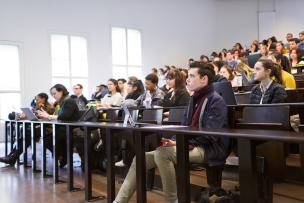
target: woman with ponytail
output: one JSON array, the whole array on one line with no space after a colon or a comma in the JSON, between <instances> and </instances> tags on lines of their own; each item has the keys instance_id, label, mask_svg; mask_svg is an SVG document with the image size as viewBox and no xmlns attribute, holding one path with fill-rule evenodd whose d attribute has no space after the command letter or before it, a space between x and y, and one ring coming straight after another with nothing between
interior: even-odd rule
<instances>
[{"instance_id":1,"label":"woman with ponytail","mask_svg":"<svg viewBox=\"0 0 304 203\"><path fill-rule=\"evenodd\" d=\"M282 65L283 55L281 54L275 53L271 55L269 59L270 59L275 63L275 67L281 72L282 80L282 85L286 88L291 89L295 89L296 87L296 82L293 75L288 72L284 70L284 66Z\"/></svg>"},{"instance_id":2,"label":"woman with ponytail","mask_svg":"<svg viewBox=\"0 0 304 203\"><path fill-rule=\"evenodd\" d=\"M253 72L254 80L258 81L261 83L253 87L252 90L250 97L250 103L255 104L261 104L280 103L284 103L287 97L287 94L284 88L281 84L282 84L282 79L280 70L277 69L272 61L267 59L261 59L255 64Z\"/></svg>"}]
</instances>

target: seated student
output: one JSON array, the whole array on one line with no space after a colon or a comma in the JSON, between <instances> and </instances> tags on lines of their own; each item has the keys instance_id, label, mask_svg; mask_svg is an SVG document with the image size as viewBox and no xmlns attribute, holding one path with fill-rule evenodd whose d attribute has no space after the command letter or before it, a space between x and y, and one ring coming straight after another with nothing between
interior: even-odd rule
<instances>
[{"instance_id":1,"label":"seated student","mask_svg":"<svg viewBox=\"0 0 304 203\"><path fill-rule=\"evenodd\" d=\"M77 84L73 86L73 89L74 95L71 95L71 98L74 99L80 111L81 110L85 110L86 108L86 106L88 102L86 98L84 97L82 92L83 90L83 86L81 84Z\"/></svg>"},{"instance_id":2,"label":"seated student","mask_svg":"<svg viewBox=\"0 0 304 203\"><path fill-rule=\"evenodd\" d=\"M225 77L227 80L231 82L232 87L233 87L242 86L238 84L238 76L235 76L233 72L231 67L227 65L225 65L221 67L220 70L219 74Z\"/></svg>"},{"instance_id":3,"label":"seated student","mask_svg":"<svg viewBox=\"0 0 304 203\"><path fill-rule=\"evenodd\" d=\"M69 97L69 93L66 88L66 87L60 84L55 84L50 90L51 94L54 98L56 100L55 105L55 111L53 115L52 115L47 112L43 110L38 110L37 112L39 117L43 119L55 120L66 121L78 121L81 115L75 100ZM66 164L66 156L67 158L66 151L67 149L65 128L59 128L58 132L57 137L56 149L59 150L56 152L60 165L60 167L64 167ZM53 139L52 134L46 135L46 147L53 153L53 143L52 145Z\"/></svg>"},{"instance_id":4,"label":"seated student","mask_svg":"<svg viewBox=\"0 0 304 203\"><path fill-rule=\"evenodd\" d=\"M109 93L104 96L101 100L101 104L97 106L104 107L120 106L122 104L123 100L123 98L119 91L120 91L119 89L117 80L113 79L109 79L108 82L108 87Z\"/></svg>"},{"instance_id":5,"label":"seated student","mask_svg":"<svg viewBox=\"0 0 304 203\"><path fill-rule=\"evenodd\" d=\"M164 97L164 92L158 88L158 76L152 73L150 74L148 74L145 78L145 86L146 90L144 94L142 95L137 99L139 107L140 106L145 106L145 102L148 97L147 96L147 95L151 97L151 104L152 106L157 105L159 106Z\"/></svg>"},{"instance_id":6,"label":"seated student","mask_svg":"<svg viewBox=\"0 0 304 203\"><path fill-rule=\"evenodd\" d=\"M282 79L282 85L286 88L295 89L296 87L296 83L293 75L292 75L284 70L283 69L281 65L282 61L284 56L281 54L275 53L271 55L269 59L270 59L275 63L277 64L276 68L277 67L281 73Z\"/></svg>"},{"instance_id":7,"label":"seated student","mask_svg":"<svg viewBox=\"0 0 304 203\"><path fill-rule=\"evenodd\" d=\"M128 93L125 99L126 100L130 99L135 100L137 100L144 92L144 86L141 80L136 80L134 81L130 80L129 82L128 80L127 87L127 91Z\"/></svg>"},{"instance_id":8,"label":"seated student","mask_svg":"<svg viewBox=\"0 0 304 203\"><path fill-rule=\"evenodd\" d=\"M127 89L127 85L126 81L127 82L124 78L121 78L117 80L119 89L121 94L124 100L127 95L128 94Z\"/></svg>"},{"instance_id":9,"label":"seated student","mask_svg":"<svg viewBox=\"0 0 304 203\"><path fill-rule=\"evenodd\" d=\"M252 89L250 96L250 103L253 104L261 104L280 103L284 103L287 97L287 94L283 86L278 84L282 82L281 75L281 73L276 69L274 64L271 60L265 59L261 59L255 64L253 73L254 79L255 80L260 82L260 84L255 85ZM272 77L274 77L279 83L272 80Z\"/></svg>"},{"instance_id":10,"label":"seated student","mask_svg":"<svg viewBox=\"0 0 304 203\"><path fill-rule=\"evenodd\" d=\"M32 100L31 104L32 110L35 114L37 111L38 110L42 110L42 109L50 114L51 114L55 111L54 110L51 106L48 101L48 95L45 93L40 93ZM7 164L14 165L21 154L22 154L23 150L22 140L21 138L20 140L18 135L18 140L19 146L21 146L20 150L17 150L15 147L10 153L10 154L5 157L1 157L0 160L0 162ZM31 144L31 140L30 136L26 137L25 136L26 148L28 148ZM36 140L39 139L40 135L39 128L36 134L35 134L37 138ZM21 114L19 118L22 119L26 119L26 116L23 114Z\"/></svg>"},{"instance_id":11,"label":"seated student","mask_svg":"<svg viewBox=\"0 0 304 203\"><path fill-rule=\"evenodd\" d=\"M245 86L251 85L254 81L253 82L253 77L252 75L253 69L251 68L246 64L244 59L239 59L237 64L236 67L235 71L238 76L241 76L241 85L239 83L239 86Z\"/></svg>"},{"instance_id":12,"label":"seated student","mask_svg":"<svg viewBox=\"0 0 304 203\"><path fill-rule=\"evenodd\" d=\"M167 107L181 106L185 106L188 104L190 96L189 95L186 88L186 79L182 73L177 69L173 70L171 70L167 75L167 83L170 89L168 93L164 96L164 98L161 103L162 106Z\"/></svg>"},{"instance_id":13,"label":"seated student","mask_svg":"<svg viewBox=\"0 0 304 203\"><path fill-rule=\"evenodd\" d=\"M291 65L287 56L284 55L279 53L273 53L273 55L272 53L270 57L272 61L273 60L275 59L276 60L275 64L276 63L280 64L284 71L289 72L287 73L291 73L291 68L290 64Z\"/></svg>"},{"instance_id":14,"label":"seated student","mask_svg":"<svg viewBox=\"0 0 304 203\"><path fill-rule=\"evenodd\" d=\"M220 69L223 65L224 67L224 62L222 61L214 61L213 63L209 64L211 68L212 66L215 72L214 82L228 82L228 80L223 76L219 74Z\"/></svg>"},{"instance_id":15,"label":"seated student","mask_svg":"<svg viewBox=\"0 0 304 203\"><path fill-rule=\"evenodd\" d=\"M95 101L100 101L107 93L108 95L108 89L106 85L102 84L97 86L96 87L96 91L92 94L91 99Z\"/></svg>"},{"instance_id":16,"label":"seated student","mask_svg":"<svg viewBox=\"0 0 304 203\"><path fill-rule=\"evenodd\" d=\"M37 112L35 111L40 110L42 109L50 114L52 114L54 111L54 109L48 101L48 95L45 93L39 93L32 102L31 105L33 112Z\"/></svg>"},{"instance_id":17,"label":"seated student","mask_svg":"<svg viewBox=\"0 0 304 203\"><path fill-rule=\"evenodd\" d=\"M234 54L235 50L229 50L227 53L226 57L227 63L231 68L233 71L234 69L237 64L237 62L234 58Z\"/></svg>"},{"instance_id":18,"label":"seated student","mask_svg":"<svg viewBox=\"0 0 304 203\"><path fill-rule=\"evenodd\" d=\"M267 57L269 55L269 51L267 45L266 45L262 43L260 45L260 51L261 57Z\"/></svg>"},{"instance_id":19,"label":"seated student","mask_svg":"<svg viewBox=\"0 0 304 203\"><path fill-rule=\"evenodd\" d=\"M299 34L300 44L299 42L298 47L302 49L303 51L304 47L304 31L301 31Z\"/></svg>"},{"instance_id":20,"label":"seated student","mask_svg":"<svg viewBox=\"0 0 304 203\"><path fill-rule=\"evenodd\" d=\"M192 65L189 71L189 75L187 80L187 84L190 90L195 92L191 98L189 103L188 110L185 116L183 125L187 125L199 128L209 128L218 129L225 126L227 115L227 111L225 103L222 97L215 92L212 85L214 74L214 70L202 64L198 63L199 67ZM162 181L164 194L167 202L177 202L176 179L176 175L174 166L176 163L176 145L175 136L171 139L162 139L162 146L158 147L155 151L146 152L146 168L149 169L158 167ZM192 163L202 163L206 161L211 165L215 166L224 164L229 153L229 148L230 142L228 137L199 136L190 140L189 141L191 148L189 146L189 161ZM134 158L133 162L125 179L118 193L114 203L125 203L129 201L136 188L136 163Z\"/></svg>"},{"instance_id":21,"label":"seated student","mask_svg":"<svg viewBox=\"0 0 304 203\"><path fill-rule=\"evenodd\" d=\"M297 38L291 38L291 40L290 38L288 42L289 46L289 53L290 53L292 49L297 49L298 47L299 42L300 44L300 40Z\"/></svg>"},{"instance_id":22,"label":"seated student","mask_svg":"<svg viewBox=\"0 0 304 203\"><path fill-rule=\"evenodd\" d=\"M302 58L302 50L299 48L295 48L297 49L291 49L290 54L291 73L297 73L298 71L297 69L304 66L304 60Z\"/></svg>"},{"instance_id":23,"label":"seated student","mask_svg":"<svg viewBox=\"0 0 304 203\"><path fill-rule=\"evenodd\" d=\"M278 41L276 44L276 52L282 54L283 55L288 54L288 50L284 48L286 47L285 46L282 41Z\"/></svg>"}]
</instances>

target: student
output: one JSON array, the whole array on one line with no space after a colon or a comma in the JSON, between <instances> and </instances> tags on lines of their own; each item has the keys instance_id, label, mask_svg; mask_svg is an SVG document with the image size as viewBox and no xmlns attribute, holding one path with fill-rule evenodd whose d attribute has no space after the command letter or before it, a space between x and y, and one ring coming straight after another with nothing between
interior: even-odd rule
<instances>
[{"instance_id":1,"label":"student","mask_svg":"<svg viewBox=\"0 0 304 203\"><path fill-rule=\"evenodd\" d=\"M144 94L140 96L137 100L139 106L145 106L145 102L148 94L149 95L151 96L151 104L152 106L156 105L159 106L164 97L164 92L158 88L158 79L157 75L153 74L148 74L145 78L145 86L146 90Z\"/></svg>"},{"instance_id":2,"label":"student","mask_svg":"<svg viewBox=\"0 0 304 203\"><path fill-rule=\"evenodd\" d=\"M259 48L258 44L254 43L253 42L250 46L250 49L248 50L249 54L256 54L258 52Z\"/></svg>"},{"instance_id":3,"label":"student","mask_svg":"<svg viewBox=\"0 0 304 203\"><path fill-rule=\"evenodd\" d=\"M227 64L232 68L233 71L234 69L237 64L237 62L234 58L234 50L229 50L226 55Z\"/></svg>"},{"instance_id":4,"label":"student","mask_svg":"<svg viewBox=\"0 0 304 203\"><path fill-rule=\"evenodd\" d=\"M300 44L299 42L298 47L302 49L303 51L304 47L304 31L300 32L299 34Z\"/></svg>"},{"instance_id":5,"label":"student","mask_svg":"<svg viewBox=\"0 0 304 203\"><path fill-rule=\"evenodd\" d=\"M281 75L281 73L275 68L274 63L270 60L266 59L261 59L255 64L253 73L254 79L255 80L260 82L261 83L253 87L250 96L250 103L253 104L261 104L280 103L284 103L287 97L287 94L283 86L276 82L272 80L273 76L278 82L282 82Z\"/></svg>"},{"instance_id":6,"label":"student","mask_svg":"<svg viewBox=\"0 0 304 203\"><path fill-rule=\"evenodd\" d=\"M304 66L304 61L302 59L302 50L299 48L295 48L297 49L291 49L290 54L290 59L291 69L291 73L295 73L299 72L296 70L300 67Z\"/></svg>"},{"instance_id":7,"label":"student","mask_svg":"<svg viewBox=\"0 0 304 203\"><path fill-rule=\"evenodd\" d=\"M106 85L102 84L97 86L96 87L96 91L92 94L91 99L95 101L100 101L107 93L108 95L108 89Z\"/></svg>"},{"instance_id":8,"label":"student","mask_svg":"<svg viewBox=\"0 0 304 203\"><path fill-rule=\"evenodd\" d=\"M126 97L126 101L127 99L131 99L135 100L139 98L144 92L144 86L141 80L138 80L134 81L129 81L127 85L127 89L128 95Z\"/></svg>"},{"instance_id":9,"label":"student","mask_svg":"<svg viewBox=\"0 0 304 203\"><path fill-rule=\"evenodd\" d=\"M260 53L262 56L263 57L268 57L269 51L267 47L267 45L261 44L260 45Z\"/></svg>"},{"instance_id":10,"label":"student","mask_svg":"<svg viewBox=\"0 0 304 203\"><path fill-rule=\"evenodd\" d=\"M119 91L120 91L119 89L117 80L113 79L109 79L108 82L107 86L108 86L109 93L104 96L105 97L101 99L101 104L97 106L103 107L105 107L120 106L122 104L123 100L123 98Z\"/></svg>"},{"instance_id":11,"label":"student","mask_svg":"<svg viewBox=\"0 0 304 203\"><path fill-rule=\"evenodd\" d=\"M122 96L124 100L125 98L126 97L128 93L127 92L127 85L126 81L127 82L124 78L121 78L117 80L119 89Z\"/></svg>"},{"instance_id":12,"label":"student","mask_svg":"<svg viewBox=\"0 0 304 203\"><path fill-rule=\"evenodd\" d=\"M50 114L51 114L55 111L54 110L51 106L48 101L48 95L45 93L39 93L33 100L31 103L32 110L35 114L37 111L38 110L42 110L42 109ZM23 151L22 137L19 137L19 134L17 140L20 147L21 145L21 148L19 150L15 148L10 152L10 154L5 157L1 157L0 160L0 162L14 166L17 160L22 153ZM32 137L29 136L25 137L26 149L31 145L31 138ZM40 128L37 128L38 131L35 134L36 140L38 140L40 136ZM19 117L19 119L26 119L26 116L22 113Z\"/></svg>"},{"instance_id":13,"label":"student","mask_svg":"<svg viewBox=\"0 0 304 203\"><path fill-rule=\"evenodd\" d=\"M290 49L289 45L289 41L293 38L293 34L292 33L288 33L286 34L286 38L287 44L286 42L285 47L289 50Z\"/></svg>"},{"instance_id":14,"label":"student","mask_svg":"<svg viewBox=\"0 0 304 203\"><path fill-rule=\"evenodd\" d=\"M209 68L213 68L215 72L214 82L228 82L228 80L223 76L219 74L220 68L225 65L223 61L215 61L211 64L207 64L211 67Z\"/></svg>"},{"instance_id":15,"label":"student","mask_svg":"<svg viewBox=\"0 0 304 203\"><path fill-rule=\"evenodd\" d=\"M285 48L285 47L282 41L280 41L276 43L276 52L282 54L283 55L288 54L288 50L286 49Z\"/></svg>"},{"instance_id":16,"label":"student","mask_svg":"<svg viewBox=\"0 0 304 203\"><path fill-rule=\"evenodd\" d=\"M215 92L212 85L214 75L214 71L207 66L201 65L197 67L192 64L188 74L187 85L190 90L195 92L190 100L187 112L185 115L183 125L188 125L193 127L219 129L224 127L227 117L227 111L225 103L222 97ZM176 163L176 145L175 136L170 139L161 139L162 146L158 147L155 151L146 152L146 168L150 169L158 167L162 181L164 194L167 202L173 203L177 202L176 180L176 175L174 166ZM189 140L189 161L192 163L202 163L206 161L211 165L216 166L224 164L229 153L229 147L230 143L229 138L225 137L203 136L199 136ZM130 199L136 188L136 163L134 158L133 162L125 179L118 193L114 203L127 203Z\"/></svg>"},{"instance_id":17,"label":"student","mask_svg":"<svg viewBox=\"0 0 304 203\"><path fill-rule=\"evenodd\" d=\"M209 59L208 56L204 55L201 55L200 58L200 62L203 63L209 63Z\"/></svg>"},{"instance_id":18,"label":"student","mask_svg":"<svg viewBox=\"0 0 304 203\"><path fill-rule=\"evenodd\" d=\"M290 52L289 50L290 53L292 49L297 49L298 47L298 43L300 43L300 40L297 38L293 38L289 40L289 48Z\"/></svg>"},{"instance_id":19,"label":"student","mask_svg":"<svg viewBox=\"0 0 304 203\"><path fill-rule=\"evenodd\" d=\"M168 93L165 95L163 100L161 103L162 106L167 107L182 106L186 106L188 103L190 97L188 91L187 93L186 84L186 79L184 75L178 70L176 69L177 70L170 71L167 76L167 83L170 89Z\"/></svg>"},{"instance_id":20,"label":"student","mask_svg":"<svg viewBox=\"0 0 304 203\"><path fill-rule=\"evenodd\" d=\"M32 102L31 105L33 112L36 112L38 110L44 109L42 110L49 112L47 113L52 114L54 111L54 109L48 101L48 95L45 93L39 93Z\"/></svg>"},{"instance_id":21,"label":"student","mask_svg":"<svg viewBox=\"0 0 304 203\"><path fill-rule=\"evenodd\" d=\"M286 88L294 89L296 88L296 84L293 74L292 76L289 72L285 71L282 65L282 61L284 60L284 56L281 54L275 53L271 55L270 58L273 62L277 64L277 67L281 73L282 79L282 85Z\"/></svg>"},{"instance_id":22,"label":"student","mask_svg":"<svg viewBox=\"0 0 304 203\"><path fill-rule=\"evenodd\" d=\"M239 86L238 81L238 76L235 76L233 72L231 67L227 65L225 65L221 67L219 74L226 78L227 80L231 82L232 87L236 87Z\"/></svg>"},{"instance_id":23,"label":"student","mask_svg":"<svg viewBox=\"0 0 304 203\"><path fill-rule=\"evenodd\" d=\"M245 60L241 60L241 58L238 62L238 63L235 70L237 77L240 77L241 75L241 84L238 84L238 86L246 86L250 85L254 82L252 74L253 70L253 69L248 66L245 62ZM238 82L240 83L239 80Z\"/></svg>"},{"instance_id":24,"label":"student","mask_svg":"<svg viewBox=\"0 0 304 203\"><path fill-rule=\"evenodd\" d=\"M88 103L87 99L83 96L83 86L81 84L77 84L73 86L73 89L74 95L71 95L71 98L74 99L80 111L81 110L85 110L86 108L87 103Z\"/></svg>"}]
</instances>

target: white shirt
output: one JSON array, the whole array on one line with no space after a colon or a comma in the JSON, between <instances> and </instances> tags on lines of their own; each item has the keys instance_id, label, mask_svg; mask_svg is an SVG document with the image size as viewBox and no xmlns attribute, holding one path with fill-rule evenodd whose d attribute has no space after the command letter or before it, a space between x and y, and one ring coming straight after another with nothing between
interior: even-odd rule
<instances>
[{"instance_id":1,"label":"white shirt","mask_svg":"<svg viewBox=\"0 0 304 203\"><path fill-rule=\"evenodd\" d=\"M262 101L263 103L263 99L265 94L267 90L270 86L272 84L273 80L270 80L270 81L264 89L264 87L261 83L260 86L260 88L262 92L262 96L260 102L260 104L263 104Z\"/></svg>"},{"instance_id":2,"label":"white shirt","mask_svg":"<svg viewBox=\"0 0 304 203\"><path fill-rule=\"evenodd\" d=\"M108 104L114 106L121 106L122 102L123 102L123 98L120 93L117 92L113 95L112 95L109 93L104 96L101 100L101 104Z\"/></svg>"}]
</instances>

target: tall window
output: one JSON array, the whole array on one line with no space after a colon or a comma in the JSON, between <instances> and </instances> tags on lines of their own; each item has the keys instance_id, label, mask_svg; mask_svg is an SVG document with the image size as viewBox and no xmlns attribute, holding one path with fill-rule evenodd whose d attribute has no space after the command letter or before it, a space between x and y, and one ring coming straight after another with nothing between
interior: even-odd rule
<instances>
[{"instance_id":1,"label":"tall window","mask_svg":"<svg viewBox=\"0 0 304 203\"><path fill-rule=\"evenodd\" d=\"M62 84L66 86L68 90L72 91L72 86L76 84L82 84L84 88L83 91L84 95L88 96L88 71L87 48L87 42L86 38L78 36L60 35L55 34L51 36L51 45L52 67L52 83L53 85L58 83Z\"/></svg>"},{"instance_id":2,"label":"tall window","mask_svg":"<svg viewBox=\"0 0 304 203\"><path fill-rule=\"evenodd\" d=\"M141 39L141 35L140 31L132 29L121 28L113 27L112 30L112 64L113 78L117 79L120 78L125 78L128 76L136 76L140 78L142 77L142 60Z\"/></svg>"},{"instance_id":3,"label":"tall window","mask_svg":"<svg viewBox=\"0 0 304 203\"><path fill-rule=\"evenodd\" d=\"M0 44L0 73L1 71L0 78L0 116L2 119L7 118L8 114L12 111L20 111L21 96L20 81L20 62L19 47L16 45Z\"/></svg>"}]
</instances>

